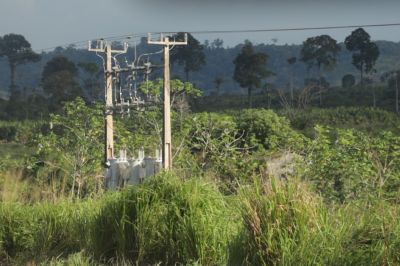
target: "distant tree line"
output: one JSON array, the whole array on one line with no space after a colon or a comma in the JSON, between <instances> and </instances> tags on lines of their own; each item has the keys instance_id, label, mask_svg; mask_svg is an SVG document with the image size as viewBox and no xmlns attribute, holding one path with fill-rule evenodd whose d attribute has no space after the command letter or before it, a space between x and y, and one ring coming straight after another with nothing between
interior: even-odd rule
<instances>
[{"instance_id":1,"label":"distant tree line","mask_svg":"<svg viewBox=\"0 0 400 266\"><path fill-rule=\"evenodd\" d=\"M343 46L327 34L307 38L299 49L287 55L280 55L286 64L277 69L275 67L277 60L264 51L267 46L263 45L254 46L249 40L233 49L224 49L222 39L217 39L212 42L206 41L203 45L190 34L188 34L188 45L176 47L171 51L171 60L174 76L195 83L195 85L220 99L221 93L236 94L233 90L226 89L236 87L235 83L247 91L247 107L253 107L253 95L258 94L257 101L265 96L265 106L270 107L279 105L286 108L305 107L310 105L331 106L333 98L343 98L343 93L355 99L353 104L357 105L357 98L365 98L365 94L372 94L372 107L381 106L380 102L387 104L394 100L395 111L399 112L398 70L392 66L377 77L375 66L380 54L378 45L371 41L369 34L360 27L346 37ZM50 58L43 52L41 56L33 51L30 44L21 34L8 34L0 37L0 58L6 59L10 70L10 88L11 100L0 107L0 117L5 118L26 118L46 115L50 112L57 112L61 107L62 103L80 96L89 102L102 100L102 73L99 63L92 57L78 60L84 52L71 47L65 49L57 47ZM40 62L41 57L46 57L46 63L42 69L38 90L25 94L23 88L17 85L16 74L18 67L30 63ZM342 76L340 87L331 86L325 74L334 72L344 47L350 53L352 66L360 73L359 83L351 72ZM302 62L307 73L302 76L304 83L300 84L298 70ZM282 67L287 73L285 84L277 82L282 76ZM146 51L144 39L137 48L140 53ZM382 92L381 84L386 84L386 92L389 88L394 93ZM173 38L183 38L184 33L177 33ZM230 59L231 65L217 65ZM202 76L197 73L209 73L212 75ZM212 72L204 72L207 68L216 70ZM355 90L364 95L354 95ZM268 48L277 49L274 44ZM337 100L333 105L341 105ZM134 52L129 50L128 57ZM213 54L222 60L213 58ZM219 60L211 63L207 60ZM345 93L339 89L346 89Z\"/></svg>"}]
</instances>

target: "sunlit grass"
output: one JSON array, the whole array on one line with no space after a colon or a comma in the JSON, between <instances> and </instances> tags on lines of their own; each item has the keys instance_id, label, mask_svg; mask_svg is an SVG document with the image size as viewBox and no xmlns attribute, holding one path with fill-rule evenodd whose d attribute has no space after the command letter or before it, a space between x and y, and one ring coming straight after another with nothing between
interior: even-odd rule
<instances>
[{"instance_id":1,"label":"sunlit grass","mask_svg":"<svg viewBox=\"0 0 400 266\"><path fill-rule=\"evenodd\" d=\"M102 198L83 200L62 200L55 203L46 202L31 204L26 204L8 201L0 203L0 264L83 265L115 264L122 265L187 264L200 265L398 265L400 261L400 208L382 200L360 201L339 205L328 205L302 181L288 181L270 180L239 186L237 194L227 196L220 192L215 184L198 178L183 180L172 174L162 174L139 186L128 188L120 192L106 193Z\"/></svg>"}]
</instances>

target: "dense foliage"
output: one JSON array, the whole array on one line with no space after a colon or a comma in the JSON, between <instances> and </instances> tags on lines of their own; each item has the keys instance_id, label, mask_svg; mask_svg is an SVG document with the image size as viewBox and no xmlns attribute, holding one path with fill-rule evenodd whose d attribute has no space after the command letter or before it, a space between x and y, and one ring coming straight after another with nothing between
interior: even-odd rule
<instances>
[{"instance_id":1,"label":"dense foliage","mask_svg":"<svg viewBox=\"0 0 400 266\"><path fill-rule=\"evenodd\" d=\"M98 105L87 105L80 98L66 104L61 112L46 122L2 122L0 126L3 156L0 178L0 259L2 264L41 263L73 263L87 265L122 263L154 264L161 262L168 264L236 265L240 264L289 265L293 263L339 265L399 264L399 227L400 156L399 117L382 110L358 108L313 109L306 112L287 110L278 114L272 110L254 109L221 113L185 113L182 119L177 108L173 115L175 174L162 174L139 186L112 193L104 193L102 183L102 108ZM116 120L118 149L126 148L131 151L143 144L149 152L159 144L161 117L159 108L138 112L127 118Z\"/></svg>"},{"instance_id":2,"label":"dense foliage","mask_svg":"<svg viewBox=\"0 0 400 266\"><path fill-rule=\"evenodd\" d=\"M302 265L356 265L377 264L394 265L400 262L399 207L380 200L368 202L357 201L330 208L304 183L294 180L288 184L273 180L265 182L256 181L253 185L241 188L236 195L223 196L214 184L195 177L185 181L169 173L152 179L139 186L116 193L110 193L99 199L77 202L63 201L56 204L45 203L30 205L0 202L0 263L5 264L54 264L58 263L78 265L121 264L127 265L163 263L169 265L177 263L195 265L290 265L298 263Z\"/></svg>"},{"instance_id":3,"label":"dense foliage","mask_svg":"<svg viewBox=\"0 0 400 266\"><path fill-rule=\"evenodd\" d=\"M342 87L331 85L322 70L341 62L349 63L350 57L330 36L324 35L309 39L304 43L301 60L318 70L318 76L300 82L298 76L302 70L297 59L300 49L295 46L286 47L289 54L277 46L253 45L247 41L243 46L224 49L220 40L202 45L190 35L189 45L173 52L175 74L193 78L196 85L176 79L171 80L171 94L174 170L149 178L139 185L110 192L104 191L103 174L104 108L99 104L100 72L92 57L79 50L57 48L57 57L43 53L41 88L33 93L20 89L12 82L13 94L8 102L0 101L0 118L7 121L0 121L0 264L87 265L111 264L132 265L164 264L169 265L400 265L400 137L399 116L389 111L398 111L398 89L395 69L386 69L380 83L357 80L349 68L341 75ZM161 109L163 80L143 81L138 88L153 103L151 107L135 109L115 117L115 154L126 150L129 157L135 157L139 149L151 156L160 147L163 121ZM353 64L362 74L370 72L377 61L378 49L361 30L357 30L346 41L347 48L353 52ZM232 77L243 87L258 97L246 102L241 95L221 95L221 91L235 88ZM267 69L267 57L269 70L284 69L290 72L290 91L282 81L283 75L266 78L271 74ZM0 56L6 56L4 38L0 40ZM210 80L215 91L203 98L201 89L210 91ZM11 66L11 80L15 78L16 64ZM200 69L205 61L213 63ZM249 104L258 109L245 109ZM313 108L317 105L334 108ZM231 66L222 67L228 60ZM137 48L144 49L143 41ZM24 46L30 52L29 43Z\"/></svg>"},{"instance_id":4,"label":"dense foliage","mask_svg":"<svg viewBox=\"0 0 400 266\"><path fill-rule=\"evenodd\" d=\"M201 45L193 36L189 34L189 45L176 47L171 53L171 60L176 63L172 70L172 76L179 77L188 76L190 71L192 82L214 101L211 106L216 103L220 109L225 107L236 108L252 105L256 107L297 107L304 108L312 106L328 107L347 106L373 106L398 111L398 88L394 86L390 80L384 78L386 74L396 70L396 45L388 42L372 42L364 29L357 29L341 44L327 35L318 36L307 39L302 46L252 45L248 42L229 48L224 48L220 39ZM10 69L11 80L15 79L17 70L26 73L11 83L6 74L0 81L1 87L6 88L11 84L13 92L8 102L0 102L0 119L15 120L47 118L50 113L61 111L63 102L72 100L78 96L82 97L87 103L104 100L100 89L102 85L101 62L97 56L86 51L75 49L71 46L66 49L60 47L49 53L42 53L40 62L38 55L32 53L29 43L20 35L11 34L0 39L4 50L0 54L6 58L12 45L21 45L21 61L9 66L4 65L8 59L0 63L0 68ZM137 52L153 54L154 50L143 41L137 47L129 50L126 56L131 59ZM357 69L372 75L358 80L354 74ZM243 92L240 87L247 89L249 98L246 104L240 95ZM207 108L210 103L205 99L199 99L201 108ZM155 57L152 63L159 63L161 58ZM321 71L327 69L331 70L336 65L335 71ZM183 38L181 33L174 37ZM25 64L16 69L15 65ZM351 62L351 51L353 55L353 62ZM251 95L257 95L253 101ZM6 42L10 37L13 42ZM158 71L154 71L153 75L157 75ZM311 66L316 66L314 72ZM343 49L345 45L349 50Z\"/></svg>"}]
</instances>

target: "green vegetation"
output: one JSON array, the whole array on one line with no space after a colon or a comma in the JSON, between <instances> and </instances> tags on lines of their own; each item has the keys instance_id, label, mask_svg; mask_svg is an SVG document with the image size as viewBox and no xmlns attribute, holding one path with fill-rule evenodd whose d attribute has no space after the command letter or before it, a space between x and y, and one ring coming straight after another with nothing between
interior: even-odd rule
<instances>
[{"instance_id":1,"label":"green vegetation","mask_svg":"<svg viewBox=\"0 0 400 266\"><path fill-rule=\"evenodd\" d=\"M172 76L184 79L190 74L190 80L216 103L220 109L225 106L229 108L248 107L241 94L245 93L241 87L248 90L249 78L256 77L255 72L266 68L276 75L262 75L261 81L253 84L252 91L254 107L296 107L307 107L372 106L398 112L398 104L395 85L384 76L399 69L400 44L382 41L373 42L365 30L357 29L344 40L334 40L328 34L309 38L301 45L289 45L261 44L253 45L253 60L257 59L261 63L258 69L251 69L258 64L250 64L242 69L242 78L237 79L233 62L241 53L244 43L231 48L223 47L223 41L219 39L212 42L199 43L193 36L189 35L189 46L176 46L171 52L171 59L173 63ZM29 61L29 53L25 59L17 63L16 72L23 71L24 75L14 74L18 79L16 84L12 85L11 78L4 74L0 82L0 86L4 90L11 85L17 87L9 102L0 102L0 119L16 120L47 118L50 112L60 111L62 101L71 100L78 96L83 97L87 103L103 100L102 86L103 80L101 60L93 53L70 46L66 49L59 47L52 52L42 53L40 61ZM156 52L155 47L149 47L143 40L136 49L139 54ZM5 48L0 54L6 60L0 60L0 71L8 73L9 67ZM129 48L126 58L133 58L135 49ZM202 110L206 110L210 102L204 101ZM181 33L175 36L179 41L183 37ZM156 64L160 63L159 58L152 58ZM257 55L267 55L265 60ZM6 42L0 38L0 42L7 46ZM51 67L53 72L43 71ZM63 63L59 58L67 58ZM25 50L30 52L29 44ZM12 37L21 38L20 34ZM314 69L308 68L314 64ZM23 53L20 58L25 58ZM307 62L302 62L302 58Z\"/></svg>"},{"instance_id":2,"label":"green vegetation","mask_svg":"<svg viewBox=\"0 0 400 266\"><path fill-rule=\"evenodd\" d=\"M43 90L49 95L49 106L48 104L49 111L53 113L57 111L62 107L61 103L63 102L70 101L83 94L79 85L76 79L78 70L74 63L70 61L65 57L60 56L58 56L49 61L48 61L43 70L42 77Z\"/></svg>"},{"instance_id":3,"label":"green vegetation","mask_svg":"<svg viewBox=\"0 0 400 266\"><path fill-rule=\"evenodd\" d=\"M353 64L362 76L358 83L352 70L340 74L338 62L347 62L350 67L351 55L329 35L323 35L307 39L302 48L287 47L291 53L281 53L277 46L253 45L249 42L231 49L223 49L221 39L203 46L189 34L189 45L180 47L171 56L179 73L195 81L200 67L210 60L209 68L220 67L208 77L216 91L209 96L201 97L206 78L196 85L176 79L171 80L171 95L174 169L149 178L139 185L122 188L117 191L105 191L103 181L104 106L96 102L100 90L99 67L81 51L71 48L57 50L57 58L42 54L47 63L41 75L42 93L19 94L14 79L17 65L38 59L24 39L17 35L6 35L0 39L0 56L8 57L11 70L11 87L13 94L9 102L0 106L0 132L0 265L303 265L399 265L400 261L400 121L398 114L398 70L391 68L385 70L380 83L362 78L364 74L371 74L380 54L378 47L362 29L357 29L345 40L346 48L353 53ZM162 126L161 103L163 79L147 80L147 75L137 88L155 103L145 110L130 110L128 117L115 116L115 154L125 149L131 157L141 147L150 155L161 144ZM301 86L295 86L300 66L296 56L301 54L300 60L319 71L317 76L312 72ZM278 60L283 61L290 74L290 91L268 72L280 69ZM222 85L234 87L231 76L248 92L248 102L241 95L221 96ZM11 62L12 50L8 51L7 38L15 38L29 54L18 54L22 61ZM337 66L342 85L331 87L324 70ZM279 60L264 52L272 49ZM229 67L224 67L222 62L229 62ZM248 105L258 109L245 109Z\"/></svg>"},{"instance_id":4,"label":"green vegetation","mask_svg":"<svg viewBox=\"0 0 400 266\"><path fill-rule=\"evenodd\" d=\"M273 180L242 187L237 194L226 196L220 193L215 184L193 177L188 180L183 180L171 174L163 174L139 186L126 189L120 192L107 194L101 198L77 202L63 201L56 204L43 203L31 205L24 205L17 203L1 203L0 222L0 257L3 264L40 263L56 263L77 261L86 265L103 263L150 264L162 264L233 265L288 265L299 264L336 265L395 264L400 263L400 226L398 220L400 209L396 206L380 200L367 202L357 201L337 206L327 206L305 183L293 180L289 184Z\"/></svg>"},{"instance_id":5,"label":"green vegetation","mask_svg":"<svg viewBox=\"0 0 400 266\"><path fill-rule=\"evenodd\" d=\"M197 39L194 38L190 33L186 33L187 35L187 45L179 46L175 48L177 49L172 50L171 58L171 62L182 66L185 74L185 79L187 83L189 80L189 73L194 71L198 71L202 66L206 64L205 57L203 50L204 48ZM173 40L184 41L185 37L185 33L181 32L174 35Z\"/></svg>"},{"instance_id":6,"label":"green vegetation","mask_svg":"<svg viewBox=\"0 0 400 266\"><path fill-rule=\"evenodd\" d=\"M10 71L10 87L12 95L15 97L16 89L16 66L24 64L28 62L35 62L40 60L40 55L39 55L32 51L31 45L25 38L24 36L18 34L14 34L10 33L0 37L0 57L7 57L9 67Z\"/></svg>"},{"instance_id":7,"label":"green vegetation","mask_svg":"<svg viewBox=\"0 0 400 266\"><path fill-rule=\"evenodd\" d=\"M292 127L300 131L309 137L313 136L315 125L322 125L336 128L349 129L355 129L370 135L375 135L380 133L383 131L390 131L398 134L400 133L399 118L396 114L379 109L369 108L347 107L340 107L338 108L324 109L318 108L314 108L306 110L283 110L278 113L280 113L289 119Z\"/></svg>"},{"instance_id":8,"label":"green vegetation","mask_svg":"<svg viewBox=\"0 0 400 266\"><path fill-rule=\"evenodd\" d=\"M245 41L245 43L241 49L241 51L233 61L235 68L233 78L243 88L247 89L249 106L251 109L252 105L252 90L261 88L262 84L262 80L273 74L266 68L266 66L268 55L264 53L256 53L254 49L253 44L249 41Z\"/></svg>"},{"instance_id":9,"label":"green vegetation","mask_svg":"<svg viewBox=\"0 0 400 266\"><path fill-rule=\"evenodd\" d=\"M352 59L352 63L360 72L360 78L362 84L363 82L363 74L366 74L372 71L375 64L379 56L379 48L375 43L370 41L370 36L363 28L358 28L351 33L345 40L345 45L348 50L353 52Z\"/></svg>"},{"instance_id":10,"label":"green vegetation","mask_svg":"<svg viewBox=\"0 0 400 266\"><path fill-rule=\"evenodd\" d=\"M79 98L64 105L63 111L51 117L51 122L2 122L0 129L3 134L2 154L4 163L0 177L0 263L6 265L33 263L40 265L158 264L223 265L356 265L375 264L394 265L400 263L400 210L398 206L400 186L400 154L399 117L383 110L361 108L313 109L305 113L299 110L285 110L278 114L272 110L250 109L239 112L179 114L180 108L174 108L174 140L175 168L174 172L160 174L135 187L129 187L117 192L103 192L101 173L101 154L102 132L101 109L99 105L88 106ZM149 150L157 145L160 131L152 130L162 122L158 109L116 121L118 146L135 148L145 139ZM19 157L19 153L26 154L22 161Z\"/></svg>"}]
</instances>

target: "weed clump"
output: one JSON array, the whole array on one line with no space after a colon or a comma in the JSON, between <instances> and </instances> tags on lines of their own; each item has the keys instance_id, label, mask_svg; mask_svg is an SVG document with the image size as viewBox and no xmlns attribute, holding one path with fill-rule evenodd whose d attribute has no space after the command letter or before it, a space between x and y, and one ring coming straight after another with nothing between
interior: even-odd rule
<instances>
[{"instance_id":1,"label":"weed clump","mask_svg":"<svg viewBox=\"0 0 400 266\"><path fill-rule=\"evenodd\" d=\"M107 260L114 257L124 257L138 263L152 264L162 262L166 264L197 262L203 265L219 265L226 264L228 244L237 231L238 218L223 196L214 185L205 182L197 179L182 180L170 174L164 174L147 182L141 186L130 188L111 198L104 204L94 223L93 238L94 253L96 257L101 257Z\"/></svg>"},{"instance_id":2,"label":"weed clump","mask_svg":"<svg viewBox=\"0 0 400 266\"><path fill-rule=\"evenodd\" d=\"M242 234L233 246L233 249L239 249L236 254L241 253L243 264L254 265L323 265L333 261L336 254L340 248L335 242L337 233L334 229L327 210L323 205L321 199L309 191L305 184L299 182L293 183L283 183L275 180L271 180L264 184L257 182L252 187L244 189L241 193L243 228Z\"/></svg>"},{"instance_id":3,"label":"weed clump","mask_svg":"<svg viewBox=\"0 0 400 266\"><path fill-rule=\"evenodd\" d=\"M389 201L378 199L368 201L364 199L342 204L334 203L330 205L310 189L311 185L294 179L282 180L269 179L263 183L257 180L250 185L239 186L238 193L227 196L219 191L217 185L198 178L183 180L172 174L164 173L137 186L127 188L119 192L110 192L97 199L72 201L68 200L52 203L41 202L31 205L12 202L0 202L0 265L38 264L63 265L68 264L91 265L107 264L172 265L332 265L396 265L400 263L400 208Z\"/></svg>"}]
</instances>

